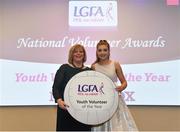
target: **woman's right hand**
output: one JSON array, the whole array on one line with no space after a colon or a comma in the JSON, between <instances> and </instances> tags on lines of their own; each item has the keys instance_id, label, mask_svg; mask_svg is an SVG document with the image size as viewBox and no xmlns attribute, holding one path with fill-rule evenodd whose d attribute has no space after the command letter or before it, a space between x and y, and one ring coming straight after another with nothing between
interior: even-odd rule
<instances>
[{"instance_id":1,"label":"woman's right hand","mask_svg":"<svg viewBox=\"0 0 180 132\"><path fill-rule=\"evenodd\" d=\"M66 104L65 103L62 99L58 99L57 101L58 105L61 109L67 110L67 107L70 107Z\"/></svg>"}]
</instances>

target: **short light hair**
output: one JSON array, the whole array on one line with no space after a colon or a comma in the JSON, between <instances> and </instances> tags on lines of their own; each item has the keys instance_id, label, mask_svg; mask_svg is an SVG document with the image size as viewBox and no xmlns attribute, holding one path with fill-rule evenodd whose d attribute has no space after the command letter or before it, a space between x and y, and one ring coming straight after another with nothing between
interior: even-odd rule
<instances>
[{"instance_id":1,"label":"short light hair","mask_svg":"<svg viewBox=\"0 0 180 132\"><path fill-rule=\"evenodd\" d=\"M87 58L86 52L84 46L83 46L80 44L76 44L72 46L69 51L68 62L68 63L73 64L73 53L74 53L76 49L81 48L82 49L84 54L83 63L86 62Z\"/></svg>"}]
</instances>

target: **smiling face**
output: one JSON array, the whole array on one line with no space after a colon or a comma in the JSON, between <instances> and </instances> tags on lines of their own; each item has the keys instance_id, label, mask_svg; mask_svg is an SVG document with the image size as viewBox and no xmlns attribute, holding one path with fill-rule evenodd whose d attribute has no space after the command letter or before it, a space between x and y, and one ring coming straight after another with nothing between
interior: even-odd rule
<instances>
[{"instance_id":1,"label":"smiling face","mask_svg":"<svg viewBox=\"0 0 180 132\"><path fill-rule=\"evenodd\" d=\"M84 50L80 47L79 47L75 49L73 53L73 62L82 62L83 64L84 56Z\"/></svg>"},{"instance_id":2,"label":"smiling face","mask_svg":"<svg viewBox=\"0 0 180 132\"><path fill-rule=\"evenodd\" d=\"M99 61L101 61L108 60L110 55L110 52L108 46L105 44L100 44L102 45L98 45L96 55L97 53L97 57Z\"/></svg>"},{"instance_id":3,"label":"smiling face","mask_svg":"<svg viewBox=\"0 0 180 132\"><path fill-rule=\"evenodd\" d=\"M83 46L79 44L76 44L70 48L69 53L68 60L69 64L78 63L84 63L86 61L87 55L86 57L86 52Z\"/></svg>"}]
</instances>

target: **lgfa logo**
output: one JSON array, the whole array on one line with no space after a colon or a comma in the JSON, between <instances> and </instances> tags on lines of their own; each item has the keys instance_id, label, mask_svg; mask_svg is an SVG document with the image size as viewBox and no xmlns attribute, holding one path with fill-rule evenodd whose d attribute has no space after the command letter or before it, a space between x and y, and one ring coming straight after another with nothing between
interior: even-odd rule
<instances>
[{"instance_id":1,"label":"lgfa logo","mask_svg":"<svg viewBox=\"0 0 180 132\"><path fill-rule=\"evenodd\" d=\"M90 6L92 7L85 6L81 7L75 6L74 9L74 16L77 17L90 17L94 16L95 17L99 15L99 16L103 17L104 15L101 7L100 6L96 7L98 6Z\"/></svg>"},{"instance_id":2,"label":"lgfa logo","mask_svg":"<svg viewBox=\"0 0 180 132\"><path fill-rule=\"evenodd\" d=\"M99 88L97 85L91 84L88 85L88 84L81 85L80 83L78 86L78 94L81 93L92 93L99 94L97 93L104 94L105 94L103 90L104 86L103 81L100 86Z\"/></svg>"},{"instance_id":3,"label":"lgfa logo","mask_svg":"<svg viewBox=\"0 0 180 132\"><path fill-rule=\"evenodd\" d=\"M69 25L72 26L117 26L117 2L115 1L69 1ZM92 5L94 6L89 6Z\"/></svg>"}]
</instances>

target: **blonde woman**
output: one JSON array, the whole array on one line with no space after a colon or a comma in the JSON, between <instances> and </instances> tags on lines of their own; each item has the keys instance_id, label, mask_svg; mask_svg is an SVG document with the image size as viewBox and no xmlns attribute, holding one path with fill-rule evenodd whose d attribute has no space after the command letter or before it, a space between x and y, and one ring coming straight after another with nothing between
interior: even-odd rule
<instances>
[{"instance_id":1,"label":"blonde woman","mask_svg":"<svg viewBox=\"0 0 180 132\"><path fill-rule=\"evenodd\" d=\"M91 126L81 123L74 119L68 112L66 108L68 107L64 101L64 96L63 98L65 87L66 85L71 78L78 73L86 70L90 70L91 69L83 65L86 60L86 52L83 46L79 44L76 44L70 48L69 53L68 64L64 64L60 66L56 73L54 83L52 88L53 94L55 101L58 105L57 106L57 121L56 130L59 131L89 131L91 130Z\"/></svg>"},{"instance_id":2,"label":"blonde woman","mask_svg":"<svg viewBox=\"0 0 180 132\"><path fill-rule=\"evenodd\" d=\"M92 127L92 131L137 131L137 128L132 116L127 107L120 93L127 87L127 82L125 78L120 64L119 63L119 62L111 60L110 57L110 47L109 43L105 40L100 40L96 48L96 61L92 64L91 68L96 71L100 72L106 75L116 84L117 81L119 80L121 84L119 85L117 85L116 89L119 94L119 102L118 107L115 113L111 119L104 123L99 125L95 126Z\"/></svg>"}]
</instances>

